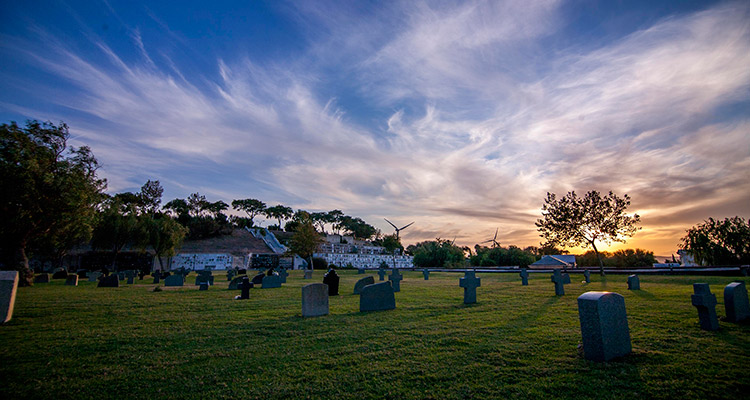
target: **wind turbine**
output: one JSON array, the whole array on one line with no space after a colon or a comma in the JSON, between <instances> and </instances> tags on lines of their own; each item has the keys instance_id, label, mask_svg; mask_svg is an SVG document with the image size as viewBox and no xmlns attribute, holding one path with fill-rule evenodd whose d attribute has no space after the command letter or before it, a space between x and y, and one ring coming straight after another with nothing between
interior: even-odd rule
<instances>
[{"instance_id":1,"label":"wind turbine","mask_svg":"<svg viewBox=\"0 0 750 400\"><path fill-rule=\"evenodd\" d=\"M499 229L500 228L496 228L496 230L495 234L493 238L482 242L480 242L480 244L492 242L493 243L492 247L495 248L495 247L499 247L499 243L496 241Z\"/></svg>"},{"instance_id":2,"label":"wind turbine","mask_svg":"<svg viewBox=\"0 0 750 400\"><path fill-rule=\"evenodd\" d=\"M415 222L412 222L400 228L399 228L394 224L390 221L388 219L384 218L395 230L396 234L396 240L397 238L398 240L400 231L405 229L412 225Z\"/></svg>"}]
</instances>

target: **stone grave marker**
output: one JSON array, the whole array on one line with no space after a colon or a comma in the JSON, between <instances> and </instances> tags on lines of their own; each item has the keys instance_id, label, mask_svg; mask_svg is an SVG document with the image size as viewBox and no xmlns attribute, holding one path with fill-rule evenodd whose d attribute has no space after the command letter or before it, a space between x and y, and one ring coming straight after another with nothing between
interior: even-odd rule
<instances>
[{"instance_id":1,"label":"stone grave marker","mask_svg":"<svg viewBox=\"0 0 750 400\"><path fill-rule=\"evenodd\" d=\"M265 273L259 273L254 276L251 281L254 285L258 284L262 284L263 280L266 275Z\"/></svg>"},{"instance_id":2,"label":"stone grave marker","mask_svg":"<svg viewBox=\"0 0 750 400\"><path fill-rule=\"evenodd\" d=\"M120 283L119 276L116 274L110 274L112 275L104 276L100 277L99 282L96 287L119 287Z\"/></svg>"},{"instance_id":3,"label":"stone grave marker","mask_svg":"<svg viewBox=\"0 0 750 400\"><path fill-rule=\"evenodd\" d=\"M733 282L724 287L724 300L726 315L726 320L730 322L738 322L750 318L750 305L746 288L744 282Z\"/></svg>"},{"instance_id":4,"label":"stone grave marker","mask_svg":"<svg viewBox=\"0 0 750 400\"><path fill-rule=\"evenodd\" d=\"M555 285L555 295L560 296L564 295L564 281L561 273L559 269L555 269L551 278L551 280Z\"/></svg>"},{"instance_id":5,"label":"stone grave marker","mask_svg":"<svg viewBox=\"0 0 750 400\"><path fill-rule=\"evenodd\" d=\"M423 272L424 280L429 280L429 276L430 272L429 269L424 268L422 272Z\"/></svg>"},{"instance_id":6,"label":"stone grave marker","mask_svg":"<svg viewBox=\"0 0 750 400\"><path fill-rule=\"evenodd\" d=\"M571 282L570 275L567 273L562 273L563 283L564 284L570 284Z\"/></svg>"},{"instance_id":7,"label":"stone grave marker","mask_svg":"<svg viewBox=\"0 0 750 400\"><path fill-rule=\"evenodd\" d=\"M328 296L338 296L340 278L336 273L335 269L331 268L324 276L323 283L327 285L328 289Z\"/></svg>"},{"instance_id":8,"label":"stone grave marker","mask_svg":"<svg viewBox=\"0 0 750 400\"><path fill-rule=\"evenodd\" d=\"M365 274L365 272L366 272L364 268L358 268L358 274Z\"/></svg>"},{"instance_id":9,"label":"stone grave marker","mask_svg":"<svg viewBox=\"0 0 750 400\"><path fill-rule=\"evenodd\" d=\"M169 276L164 279L164 283L166 287L175 287L184 286L184 280L183 275L179 274L175 274Z\"/></svg>"},{"instance_id":10,"label":"stone grave marker","mask_svg":"<svg viewBox=\"0 0 750 400\"><path fill-rule=\"evenodd\" d=\"M128 276L127 279L127 284L134 284L134 277L132 276Z\"/></svg>"},{"instance_id":11,"label":"stone grave marker","mask_svg":"<svg viewBox=\"0 0 750 400\"><path fill-rule=\"evenodd\" d=\"M320 316L329 314L329 289L327 285L323 283L313 283L302 286L302 316L306 318Z\"/></svg>"},{"instance_id":12,"label":"stone grave marker","mask_svg":"<svg viewBox=\"0 0 750 400\"><path fill-rule=\"evenodd\" d=\"M584 354L585 359L596 361L606 361L629 354L632 350L624 298L619 294L611 292L586 292L577 298Z\"/></svg>"},{"instance_id":13,"label":"stone grave marker","mask_svg":"<svg viewBox=\"0 0 750 400\"><path fill-rule=\"evenodd\" d=\"M281 283L287 283L287 278L289 274L285 267L281 267L279 272L279 276L281 280Z\"/></svg>"},{"instance_id":14,"label":"stone grave marker","mask_svg":"<svg viewBox=\"0 0 750 400\"><path fill-rule=\"evenodd\" d=\"M698 311L700 325L702 329L711 331L719 329L718 319L716 314L715 307L717 303L716 296L710 292L710 288L708 283L693 283L694 293L691 297L692 305L696 307Z\"/></svg>"},{"instance_id":15,"label":"stone grave marker","mask_svg":"<svg viewBox=\"0 0 750 400\"><path fill-rule=\"evenodd\" d=\"M278 275L268 275L264 276L261 282L261 287L262 289L273 288L279 288L282 286L281 277Z\"/></svg>"},{"instance_id":16,"label":"stone grave marker","mask_svg":"<svg viewBox=\"0 0 750 400\"><path fill-rule=\"evenodd\" d=\"M638 275L634 274L628 277L627 282L628 286L628 290L640 290L640 283Z\"/></svg>"},{"instance_id":17,"label":"stone grave marker","mask_svg":"<svg viewBox=\"0 0 750 400\"><path fill-rule=\"evenodd\" d=\"M240 291L241 289L241 294L237 296L235 296L235 300L244 300L249 299L250 288L254 286L253 285L250 280L247 276L242 276L241 278L241 282L239 285Z\"/></svg>"},{"instance_id":18,"label":"stone grave marker","mask_svg":"<svg viewBox=\"0 0 750 400\"><path fill-rule=\"evenodd\" d=\"M247 275L238 274L240 275L235 276L230 283L228 289L231 290L239 290L242 279Z\"/></svg>"},{"instance_id":19,"label":"stone grave marker","mask_svg":"<svg viewBox=\"0 0 750 400\"><path fill-rule=\"evenodd\" d=\"M400 292L400 282L403 278L403 276L395 267L392 271L391 275L388 276L389 281L391 282L394 293L396 292Z\"/></svg>"},{"instance_id":20,"label":"stone grave marker","mask_svg":"<svg viewBox=\"0 0 750 400\"><path fill-rule=\"evenodd\" d=\"M90 282L97 282L102 274L98 271L92 271L94 272L89 272L87 275L89 283Z\"/></svg>"},{"instance_id":21,"label":"stone grave marker","mask_svg":"<svg viewBox=\"0 0 750 400\"><path fill-rule=\"evenodd\" d=\"M528 276L529 276L528 272L526 268L522 268L520 274L519 274L521 278L523 287L528 285Z\"/></svg>"},{"instance_id":22,"label":"stone grave marker","mask_svg":"<svg viewBox=\"0 0 750 400\"><path fill-rule=\"evenodd\" d=\"M590 271L586 270L585 270L583 274L584 276L585 283L590 283Z\"/></svg>"},{"instance_id":23,"label":"stone grave marker","mask_svg":"<svg viewBox=\"0 0 750 400\"><path fill-rule=\"evenodd\" d=\"M11 320L13 314L18 282L18 271L0 271L0 324L3 324Z\"/></svg>"},{"instance_id":24,"label":"stone grave marker","mask_svg":"<svg viewBox=\"0 0 750 400\"><path fill-rule=\"evenodd\" d=\"M64 268L57 268L53 271L52 278L53 279L67 279L68 273Z\"/></svg>"},{"instance_id":25,"label":"stone grave marker","mask_svg":"<svg viewBox=\"0 0 750 400\"><path fill-rule=\"evenodd\" d=\"M37 275L34 279L34 283L48 283L50 282L50 278L49 274L45 273L44 273Z\"/></svg>"},{"instance_id":26,"label":"stone grave marker","mask_svg":"<svg viewBox=\"0 0 750 400\"><path fill-rule=\"evenodd\" d=\"M391 282L379 282L364 287L360 294L360 312L371 311L390 310L396 308L394 291Z\"/></svg>"},{"instance_id":27,"label":"stone grave marker","mask_svg":"<svg viewBox=\"0 0 750 400\"><path fill-rule=\"evenodd\" d=\"M160 282L161 275L160 271L156 271L152 273L153 279L153 284L159 284Z\"/></svg>"},{"instance_id":28,"label":"stone grave marker","mask_svg":"<svg viewBox=\"0 0 750 400\"><path fill-rule=\"evenodd\" d=\"M304 279L312 279L313 275L313 270L311 269L305 269L304 274Z\"/></svg>"},{"instance_id":29,"label":"stone grave marker","mask_svg":"<svg viewBox=\"0 0 750 400\"><path fill-rule=\"evenodd\" d=\"M362 278L357 281L354 287L353 294L361 294L361 292L364 287L375 283L374 279L371 275L366 277Z\"/></svg>"},{"instance_id":30,"label":"stone grave marker","mask_svg":"<svg viewBox=\"0 0 750 400\"><path fill-rule=\"evenodd\" d=\"M387 272L385 269L381 268L379 268L378 273L379 277L379 281L384 281L386 274L387 276Z\"/></svg>"},{"instance_id":31,"label":"stone grave marker","mask_svg":"<svg viewBox=\"0 0 750 400\"><path fill-rule=\"evenodd\" d=\"M201 291L208 290L209 286L210 286L208 281L204 281L200 283L199 287L199 291Z\"/></svg>"},{"instance_id":32,"label":"stone grave marker","mask_svg":"<svg viewBox=\"0 0 750 400\"><path fill-rule=\"evenodd\" d=\"M65 285L70 286L78 286L78 282L79 278L78 275L74 274L69 274L66 280Z\"/></svg>"},{"instance_id":33,"label":"stone grave marker","mask_svg":"<svg viewBox=\"0 0 750 400\"><path fill-rule=\"evenodd\" d=\"M475 270L466 271L464 277L460 278L459 286L464 288L464 304L471 304L476 303L476 288L481 286L481 279L475 276Z\"/></svg>"},{"instance_id":34,"label":"stone grave marker","mask_svg":"<svg viewBox=\"0 0 750 400\"><path fill-rule=\"evenodd\" d=\"M237 273L235 269L229 269L227 272L227 281L229 281L231 282L233 278L237 275Z\"/></svg>"}]
</instances>

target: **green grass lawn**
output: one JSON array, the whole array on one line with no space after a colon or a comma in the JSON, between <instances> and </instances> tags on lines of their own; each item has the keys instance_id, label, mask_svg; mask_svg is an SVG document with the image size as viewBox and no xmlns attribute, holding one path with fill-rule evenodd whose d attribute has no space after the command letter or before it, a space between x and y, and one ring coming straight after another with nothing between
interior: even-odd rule
<instances>
[{"instance_id":1,"label":"green grass lawn","mask_svg":"<svg viewBox=\"0 0 750 400\"><path fill-rule=\"evenodd\" d=\"M301 271L292 271L287 284L278 289L252 289L248 302L231 300L240 291L229 291L223 274L208 291L198 291L191 274L188 286L155 292L150 279L117 288L99 288L83 279L78 287L64 286L64 280L19 289L12 321L0 328L0 399L129 398L222 398L245 399L337 398L447 399L462 398L625 398L641 400L647 398L747 398L750 393L750 325L721 322L718 333L700 330L696 310L691 304L692 282L708 282L718 301L717 314L724 317L723 287L737 277L641 276L641 291L627 291L626 276L592 277L592 284L580 284L581 275L573 275L565 296L555 297L549 274L531 274L529 286L522 286L518 274L477 274L482 280L475 305L463 305L458 273L434 273L424 282L421 272L406 272L396 299L396 310L360 313L358 296L350 294L359 275L354 271L343 271L339 296L330 298L330 315L308 319L301 318L301 286L322 280L323 272L315 271L314 281L303 280ZM625 299L633 347L632 355L605 364L586 361L578 349L581 340L576 297L584 292L604 290L619 292Z\"/></svg>"}]
</instances>

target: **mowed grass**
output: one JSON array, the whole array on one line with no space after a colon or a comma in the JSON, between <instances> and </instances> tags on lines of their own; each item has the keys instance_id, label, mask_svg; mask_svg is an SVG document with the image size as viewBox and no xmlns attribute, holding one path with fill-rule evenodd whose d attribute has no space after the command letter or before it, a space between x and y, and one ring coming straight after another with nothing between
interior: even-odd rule
<instances>
[{"instance_id":1,"label":"mowed grass","mask_svg":"<svg viewBox=\"0 0 750 400\"><path fill-rule=\"evenodd\" d=\"M708 282L718 299L717 313L723 317L723 286L739 278L723 277L641 276L641 291L627 291L626 276L610 274L605 281L592 273L592 284L581 284L582 276L574 273L563 297L555 297L549 274L531 274L529 286L522 286L518 274L477 274L482 280L476 305L463 305L458 273L435 272L424 282L421 272L405 272L395 311L359 313L359 297L351 294L355 282L364 275L342 270L340 296L330 298L330 316L305 319L301 318L301 286L322 280L323 272L316 271L313 281L302 279L301 271L293 271L282 289L251 289L251 300L235 301L223 275L216 275L216 285L207 291L198 291L191 274L185 287L154 292L150 279L117 288L99 288L84 280L76 287L64 286L63 280L19 289L12 321L0 328L0 397L54 399L77 398L175 398L289 399L298 398L376 399L553 398L747 398L749 391L750 325L721 322L720 332L701 331L696 310L691 304L692 282ZM632 355L605 363L587 362L578 348L581 340L576 298L585 291L616 291L625 297L633 348Z\"/></svg>"}]
</instances>

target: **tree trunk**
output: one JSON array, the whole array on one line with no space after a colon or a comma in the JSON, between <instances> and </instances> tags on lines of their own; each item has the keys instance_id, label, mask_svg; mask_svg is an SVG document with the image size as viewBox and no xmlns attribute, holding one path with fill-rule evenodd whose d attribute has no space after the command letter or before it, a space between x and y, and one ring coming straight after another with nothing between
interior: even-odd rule
<instances>
[{"instance_id":1,"label":"tree trunk","mask_svg":"<svg viewBox=\"0 0 750 400\"><path fill-rule=\"evenodd\" d=\"M19 286L33 286L33 272L30 270L28 257L25 250L25 244L20 244L16 251L15 260L15 268L19 274Z\"/></svg>"},{"instance_id":2,"label":"tree trunk","mask_svg":"<svg viewBox=\"0 0 750 400\"><path fill-rule=\"evenodd\" d=\"M595 245L594 241L592 241L591 244L594 250L599 262L600 266L600 275L602 276L606 275L605 274L603 267L603 261L600 254L597 249Z\"/></svg>"}]
</instances>

